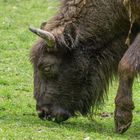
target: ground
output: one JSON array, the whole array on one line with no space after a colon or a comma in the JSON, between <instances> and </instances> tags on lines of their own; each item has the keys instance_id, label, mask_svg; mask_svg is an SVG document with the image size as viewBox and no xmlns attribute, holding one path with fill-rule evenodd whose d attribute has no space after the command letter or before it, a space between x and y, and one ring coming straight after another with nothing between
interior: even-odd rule
<instances>
[{"instance_id":1,"label":"ground","mask_svg":"<svg viewBox=\"0 0 140 140\"><path fill-rule=\"evenodd\" d=\"M140 82L139 78L135 80L134 89L134 98L135 106L133 123L131 127L125 134L121 135L114 133L114 122L113 118L114 104L114 99L116 92L118 81L114 80L113 84L110 88L109 93L109 97L102 109L98 111L92 120L84 117L73 118L67 121L60 125L51 122L45 121L40 120L37 116L35 109L35 101L33 98L33 72L32 67L29 61L29 55L30 49L34 41L38 38L28 31L29 25L34 25L35 27L39 27L41 22L45 21L51 17L55 12L58 8L56 0L0 0L0 140L66 140L127 140L131 139L136 140L140 140L140 93L139 95Z\"/></svg>"}]
</instances>

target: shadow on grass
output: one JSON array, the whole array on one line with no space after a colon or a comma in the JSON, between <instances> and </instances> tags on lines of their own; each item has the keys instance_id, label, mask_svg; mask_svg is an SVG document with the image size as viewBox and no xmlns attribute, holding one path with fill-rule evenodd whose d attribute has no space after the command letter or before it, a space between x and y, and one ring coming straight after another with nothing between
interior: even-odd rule
<instances>
[{"instance_id":1,"label":"shadow on grass","mask_svg":"<svg viewBox=\"0 0 140 140\"><path fill-rule=\"evenodd\" d=\"M122 135L116 134L114 130L114 123L112 118L109 118L102 120L93 121L86 118L81 117L77 118L73 118L68 121L59 124L52 122L47 121L43 121L38 118L36 114L8 114L8 116L7 117L4 113L3 116L1 114L0 119L0 123L7 125L19 123L22 128L22 126L27 127L31 126L34 127L47 127L47 129L60 129L60 131L63 131L63 129L66 129L71 131L75 133L80 131L86 133L91 134L92 132L94 136L94 133L97 133L106 136L112 137L112 139L115 135L118 138L124 138L129 139L131 138L136 139L140 139L140 121L134 122L130 129L124 134Z\"/></svg>"}]
</instances>

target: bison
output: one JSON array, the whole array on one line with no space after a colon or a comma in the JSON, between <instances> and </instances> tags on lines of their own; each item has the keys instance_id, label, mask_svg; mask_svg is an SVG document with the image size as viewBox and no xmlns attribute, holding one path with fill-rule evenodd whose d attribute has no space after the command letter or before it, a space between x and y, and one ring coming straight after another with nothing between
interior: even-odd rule
<instances>
[{"instance_id":1,"label":"bison","mask_svg":"<svg viewBox=\"0 0 140 140\"><path fill-rule=\"evenodd\" d=\"M134 104L132 100L132 90L133 80L140 71L140 0L62 0L59 12L47 23L43 24L41 29L30 27L29 29L40 37L39 41L34 45L31 51L31 60L34 70L34 96L36 100L36 109L40 118L50 120L59 123L66 120L71 117L76 115L76 112L80 112L83 115L87 115L93 109L104 102L104 98L107 94L109 83L113 76L119 74L119 86L115 102L115 111L114 115L116 130L119 134L125 132L131 124L132 120L132 111L134 108Z\"/></svg>"}]
</instances>

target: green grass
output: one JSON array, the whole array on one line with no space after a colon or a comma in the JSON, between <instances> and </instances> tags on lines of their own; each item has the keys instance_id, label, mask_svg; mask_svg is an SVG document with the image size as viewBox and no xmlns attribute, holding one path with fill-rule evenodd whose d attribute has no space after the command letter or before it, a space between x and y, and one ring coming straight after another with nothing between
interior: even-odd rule
<instances>
[{"instance_id":1,"label":"green grass","mask_svg":"<svg viewBox=\"0 0 140 140\"><path fill-rule=\"evenodd\" d=\"M39 27L41 22L45 21L50 18L54 14L57 9L57 1L55 0L0 0L0 140L54 140L83 140L86 138L92 140L119 140L140 139L140 96L139 91L140 83L139 79L135 81L134 90L134 99L136 107L134 111L134 118L133 123L130 129L123 135L119 135L114 132L114 128L113 115L104 118L100 115L96 115L93 121L83 117L73 118L67 121L60 125L50 122L46 121L42 121L37 117L35 109L35 101L33 98L33 72L32 67L29 61L29 55L30 49L37 37L28 31L28 26L33 25ZM113 82L113 86L111 86L109 93L109 99L106 103L102 110L98 112L107 112L112 113L114 110L114 99L116 92L117 86L117 82Z\"/></svg>"}]
</instances>

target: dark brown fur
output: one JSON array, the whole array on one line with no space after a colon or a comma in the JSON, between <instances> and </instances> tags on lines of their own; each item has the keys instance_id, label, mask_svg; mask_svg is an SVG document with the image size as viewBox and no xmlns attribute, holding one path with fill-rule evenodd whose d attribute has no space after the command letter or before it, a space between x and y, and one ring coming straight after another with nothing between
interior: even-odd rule
<instances>
[{"instance_id":1,"label":"dark brown fur","mask_svg":"<svg viewBox=\"0 0 140 140\"><path fill-rule=\"evenodd\" d=\"M112 78L113 74L117 74L117 68L120 60L121 60L119 69L121 78L122 75L125 79L120 79L120 84L116 100L115 122L117 131L120 133L125 131L130 125L132 118L131 110L133 109L133 103L130 96L122 98L123 93L128 91L122 91L122 83L126 83L126 88L131 90L134 74L129 82L127 80L131 72L129 60L124 66L123 64L132 57L136 58L133 54L130 58L126 56L131 53L128 52L121 61L123 55L127 49L125 43L130 27L130 21L128 12L123 4L123 0L63 0L60 12L49 22L43 28L53 34L56 40L56 46L50 50L47 46L47 43L41 38L32 49L31 58L34 68L34 93L37 103L37 109L39 112L39 117L51 120L55 119L56 122L60 122L66 120L70 117L75 115L75 112L79 111L84 115L90 112L92 107L94 107L104 102L104 97L108 89L109 82ZM135 38L139 30L139 18L138 15L132 29L130 39L135 45ZM138 44L137 42L135 47L131 47L135 55ZM132 62L132 67L133 73L138 72L134 68L134 63L138 61ZM118 112L121 114L126 114L124 118L116 116ZM121 111L126 105L129 111ZM134 8L138 12L140 8ZM128 65L128 71L124 73L125 72ZM138 4L140 1L134 1ZM132 12L136 15L137 12ZM118 130L123 127L121 131Z\"/></svg>"}]
</instances>

